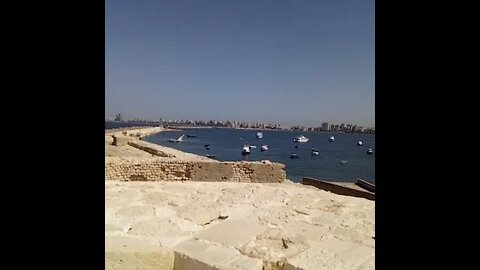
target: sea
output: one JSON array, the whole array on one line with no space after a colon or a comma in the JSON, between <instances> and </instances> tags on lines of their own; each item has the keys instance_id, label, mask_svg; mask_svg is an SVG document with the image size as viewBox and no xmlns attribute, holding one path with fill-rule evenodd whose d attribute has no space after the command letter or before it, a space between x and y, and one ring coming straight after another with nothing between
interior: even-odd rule
<instances>
[{"instance_id":1,"label":"sea","mask_svg":"<svg viewBox=\"0 0 480 270\"><path fill-rule=\"evenodd\" d=\"M269 160L273 162L279 162L286 165L287 178L296 182L301 182L304 176L321 180L343 182L356 182L358 178L375 183L375 134L367 134L333 133L286 131L260 131L264 134L262 139L256 139L257 130L252 130L217 128L192 128L179 131L169 131L155 134L143 139L149 142L204 156L208 154L215 155L215 159L222 161L238 161L247 159L251 161ZM248 157L242 156L241 152L245 143L256 146ZM294 137L303 135L311 139L306 143L294 143ZM194 137L184 136L184 143L172 143L167 140L176 139L182 135L189 135ZM311 148L319 150L319 155L315 156L311 155ZM268 145L269 150L264 152L259 149L263 145ZM292 153L298 154L299 158L293 159L289 158ZM373 149L373 155L366 154L369 148ZM328 142L331 135L335 138L334 142ZM364 146L357 146L357 141L362 141ZM211 146L209 151L203 146L207 145Z\"/></svg>"}]
</instances>

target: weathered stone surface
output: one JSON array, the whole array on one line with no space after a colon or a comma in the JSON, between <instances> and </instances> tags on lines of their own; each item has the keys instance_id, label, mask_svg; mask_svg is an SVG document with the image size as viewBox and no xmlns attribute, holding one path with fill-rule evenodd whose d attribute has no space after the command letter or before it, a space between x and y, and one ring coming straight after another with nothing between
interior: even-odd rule
<instances>
[{"instance_id":1,"label":"weathered stone surface","mask_svg":"<svg viewBox=\"0 0 480 270\"><path fill-rule=\"evenodd\" d=\"M239 247L250 240L253 239L267 229L268 227L257 222L253 217L249 219L229 219L217 224L212 226L196 235L195 237L199 239L205 240L218 243L229 246L235 247Z\"/></svg>"},{"instance_id":2,"label":"weathered stone surface","mask_svg":"<svg viewBox=\"0 0 480 270\"><path fill-rule=\"evenodd\" d=\"M261 270L263 266L262 261L257 259L247 257L241 254L238 250L228 247L197 240L187 240L172 248L175 250L175 270L207 270L220 269L225 270L229 269L244 270Z\"/></svg>"},{"instance_id":3,"label":"weathered stone surface","mask_svg":"<svg viewBox=\"0 0 480 270\"><path fill-rule=\"evenodd\" d=\"M287 258L287 261L285 265L285 270L312 270L343 269L357 269L360 267L368 267L372 261L366 262L374 256L374 248L368 247L361 245L357 245L353 243L340 240L334 237L330 237L321 241L305 251L291 258Z\"/></svg>"},{"instance_id":4,"label":"weathered stone surface","mask_svg":"<svg viewBox=\"0 0 480 270\"><path fill-rule=\"evenodd\" d=\"M163 248L151 242L144 240L127 237L110 237L106 239L105 262L105 269L112 270L132 270L139 269L156 270L160 269L169 270L173 270L174 266L174 252L171 250Z\"/></svg>"},{"instance_id":5,"label":"weathered stone surface","mask_svg":"<svg viewBox=\"0 0 480 270\"><path fill-rule=\"evenodd\" d=\"M338 195L296 184L274 183L183 182L137 182L105 181L106 193L105 231L106 239L115 238L122 236L137 239L170 249L186 241L192 240L222 249L231 249L244 257L233 256L231 261L218 263L217 269L235 269L235 264L244 265L242 259L257 259L263 262L264 270L282 270L289 262L290 269L318 269L316 262L325 264L324 269L333 269L329 266L347 270L360 270L373 269L374 265L373 252L375 245L374 235L375 203L369 200ZM195 269L214 269L212 265L183 254L181 259ZM352 249L350 253L341 248L334 249L338 243L343 243L340 247L351 245ZM313 262L308 265L301 265L307 260ZM324 250L319 255L313 250ZM150 215L150 209L154 209L154 215ZM255 232L257 225L262 228ZM347 257L356 258L352 262ZM220 216L229 216L221 220Z\"/></svg>"}]
</instances>

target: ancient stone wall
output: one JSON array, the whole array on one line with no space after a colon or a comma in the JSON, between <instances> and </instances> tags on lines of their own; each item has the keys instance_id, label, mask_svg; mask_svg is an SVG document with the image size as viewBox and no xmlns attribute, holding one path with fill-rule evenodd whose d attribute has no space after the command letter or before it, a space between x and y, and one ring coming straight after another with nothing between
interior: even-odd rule
<instances>
[{"instance_id":1,"label":"ancient stone wall","mask_svg":"<svg viewBox=\"0 0 480 270\"><path fill-rule=\"evenodd\" d=\"M187 161L173 161L154 159L130 159L107 157L105 165L105 174L106 180L133 181L194 181L217 182L246 182L269 183L282 182L286 180L285 165L278 163L273 163L268 161L256 162L221 162Z\"/></svg>"}]
</instances>

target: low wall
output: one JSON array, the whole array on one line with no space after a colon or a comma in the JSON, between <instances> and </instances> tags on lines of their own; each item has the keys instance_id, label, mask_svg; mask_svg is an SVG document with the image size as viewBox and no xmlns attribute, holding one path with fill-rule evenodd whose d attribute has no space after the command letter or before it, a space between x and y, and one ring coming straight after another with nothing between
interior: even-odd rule
<instances>
[{"instance_id":1,"label":"low wall","mask_svg":"<svg viewBox=\"0 0 480 270\"><path fill-rule=\"evenodd\" d=\"M269 183L282 182L286 180L285 164L273 163L268 161L256 162L218 162L196 161L171 161L155 159L127 159L111 157L107 157L105 165L105 174L106 180L131 181L194 181L217 182L246 182Z\"/></svg>"}]
</instances>

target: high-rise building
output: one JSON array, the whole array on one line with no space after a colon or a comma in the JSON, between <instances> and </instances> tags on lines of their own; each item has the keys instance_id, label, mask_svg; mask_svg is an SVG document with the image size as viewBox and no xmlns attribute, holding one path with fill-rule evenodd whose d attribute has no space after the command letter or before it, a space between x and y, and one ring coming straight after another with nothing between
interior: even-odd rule
<instances>
[{"instance_id":1,"label":"high-rise building","mask_svg":"<svg viewBox=\"0 0 480 270\"><path fill-rule=\"evenodd\" d=\"M321 128L322 130L323 131L329 131L329 123L327 122L323 123L322 124Z\"/></svg>"}]
</instances>

